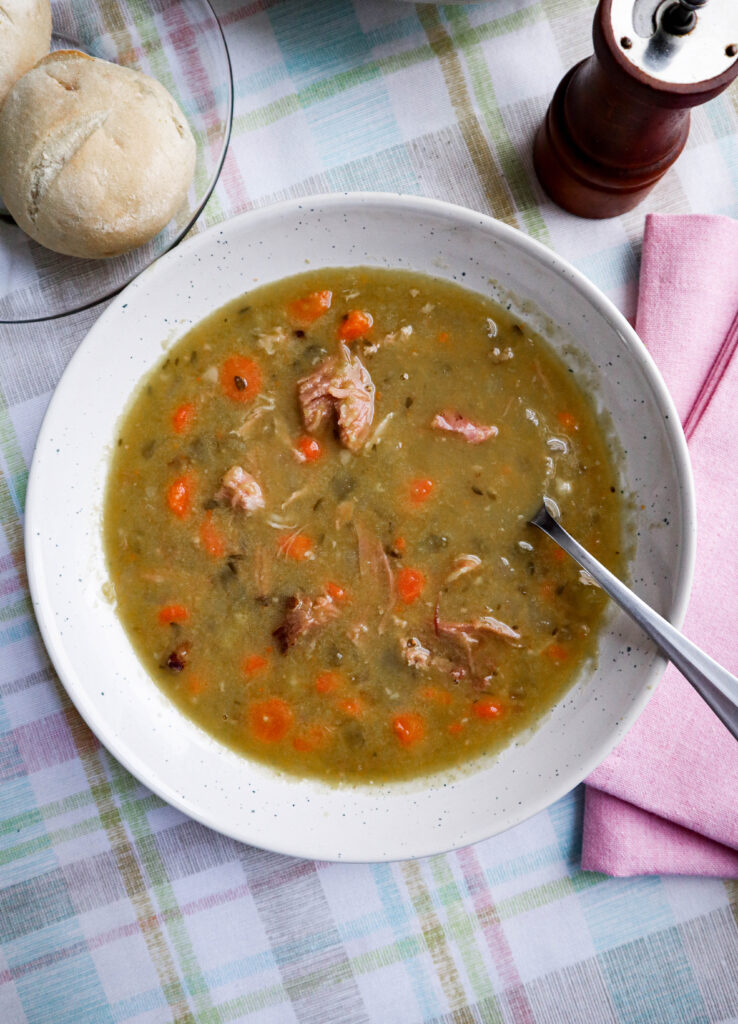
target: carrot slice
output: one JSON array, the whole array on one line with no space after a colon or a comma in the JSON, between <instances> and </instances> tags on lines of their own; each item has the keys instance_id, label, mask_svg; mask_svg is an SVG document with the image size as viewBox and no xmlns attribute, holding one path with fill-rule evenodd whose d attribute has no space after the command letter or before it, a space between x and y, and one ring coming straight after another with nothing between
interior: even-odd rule
<instances>
[{"instance_id":1,"label":"carrot slice","mask_svg":"<svg viewBox=\"0 0 738 1024\"><path fill-rule=\"evenodd\" d=\"M434 686L429 685L420 688L417 695L423 700L443 706L447 706L451 704L452 699L451 694L446 691Z\"/></svg>"},{"instance_id":2,"label":"carrot slice","mask_svg":"<svg viewBox=\"0 0 738 1024\"><path fill-rule=\"evenodd\" d=\"M308 558L312 555L313 547L313 541L308 535L300 533L294 533L278 541L278 550L281 555L297 561L301 561Z\"/></svg>"},{"instance_id":3,"label":"carrot slice","mask_svg":"<svg viewBox=\"0 0 738 1024\"><path fill-rule=\"evenodd\" d=\"M186 686L188 694L193 697L198 696L207 689L207 683L201 676L189 674L186 681Z\"/></svg>"},{"instance_id":4,"label":"carrot slice","mask_svg":"<svg viewBox=\"0 0 738 1024\"><path fill-rule=\"evenodd\" d=\"M353 717L361 717L364 713L364 706L362 701L358 698L349 698L338 702L338 708L346 714Z\"/></svg>"},{"instance_id":5,"label":"carrot slice","mask_svg":"<svg viewBox=\"0 0 738 1024\"><path fill-rule=\"evenodd\" d=\"M329 289L324 291L314 292L293 301L288 305L287 310L290 319L300 327L307 327L329 310L332 303L332 293Z\"/></svg>"},{"instance_id":6,"label":"carrot slice","mask_svg":"<svg viewBox=\"0 0 738 1024\"><path fill-rule=\"evenodd\" d=\"M284 699L272 697L252 705L249 711L249 721L252 732L257 739L263 742L272 743L282 741L292 727L293 715L291 707Z\"/></svg>"},{"instance_id":7,"label":"carrot slice","mask_svg":"<svg viewBox=\"0 0 738 1024\"><path fill-rule=\"evenodd\" d=\"M555 642L550 644L544 649L543 654L551 660L555 662L563 661L567 659L570 653L564 647Z\"/></svg>"},{"instance_id":8,"label":"carrot slice","mask_svg":"<svg viewBox=\"0 0 738 1024\"><path fill-rule=\"evenodd\" d=\"M491 697L482 697L472 705L472 711L477 717L488 720L497 718L501 716L503 712L503 708L501 703L498 699Z\"/></svg>"},{"instance_id":9,"label":"carrot slice","mask_svg":"<svg viewBox=\"0 0 738 1024\"><path fill-rule=\"evenodd\" d=\"M349 598L349 594L345 588L334 582L329 582L326 586L326 591L333 600L339 603L346 602Z\"/></svg>"},{"instance_id":10,"label":"carrot slice","mask_svg":"<svg viewBox=\"0 0 738 1024\"><path fill-rule=\"evenodd\" d=\"M425 575L422 571L407 567L401 570L398 574L396 582L398 595L405 604L410 604L419 598L423 591L426 581Z\"/></svg>"},{"instance_id":11,"label":"carrot slice","mask_svg":"<svg viewBox=\"0 0 738 1024\"><path fill-rule=\"evenodd\" d=\"M557 412L557 419L564 428L569 431L575 431L579 429L579 425L578 421L574 415L566 411Z\"/></svg>"},{"instance_id":12,"label":"carrot slice","mask_svg":"<svg viewBox=\"0 0 738 1024\"><path fill-rule=\"evenodd\" d=\"M421 715L413 712L408 712L395 716L392 722L392 728L399 741L403 746L408 747L423 739L425 735L425 724Z\"/></svg>"},{"instance_id":13,"label":"carrot slice","mask_svg":"<svg viewBox=\"0 0 738 1024\"><path fill-rule=\"evenodd\" d=\"M313 723L295 736L292 742L293 748L299 752L312 752L323 749L330 743L332 736L331 730L326 726L319 723Z\"/></svg>"},{"instance_id":14,"label":"carrot slice","mask_svg":"<svg viewBox=\"0 0 738 1024\"><path fill-rule=\"evenodd\" d=\"M177 408L172 415L172 425L175 432L179 434L185 433L190 427L194 418L196 410L194 403L185 403Z\"/></svg>"},{"instance_id":15,"label":"carrot slice","mask_svg":"<svg viewBox=\"0 0 738 1024\"><path fill-rule=\"evenodd\" d=\"M299 438L296 448L300 461L307 462L314 462L320 459L323 454L323 448L319 441L312 437L306 435Z\"/></svg>"},{"instance_id":16,"label":"carrot slice","mask_svg":"<svg viewBox=\"0 0 738 1024\"><path fill-rule=\"evenodd\" d=\"M195 484L193 476L188 473L172 481L167 491L167 503L169 508L178 518L183 519L188 517L191 511Z\"/></svg>"},{"instance_id":17,"label":"carrot slice","mask_svg":"<svg viewBox=\"0 0 738 1024\"><path fill-rule=\"evenodd\" d=\"M410 502L416 505L424 503L430 496L434 488L434 481L429 478L417 478L410 482Z\"/></svg>"},{"instance_id":18,"label":"carrot slice","mask_svg":"<svg viewBox=\"0 0 738 1024\"><path fill-rule=\"evenodd\" d=\"M200 538L202 545L211 556L218 558L224 555L226 548L225 539L217 527L212 520L212 511L208 510L202 523L200 529Z\"/></svg>"},{"instance_id":19,"label":"carrot slice","mask_svg":"<svg viewBox=\"0 0 738 1024\"><path fill-rule=\"evenodd\" d=\"M462 733L464 729L464 724L461 722L453 722L448 725L447 730L450 735L456 736Z\"/></svg>"},{"instance_id":20,"label":"carrot slice","mask_svg":"<svg viewBox=\"0 0 738 1024\"><path fill-rule=\"evenodd\" d=\"M343 678L340 673L332 671L326 671L317 676L315 682L315 688L318 693L325 694L333 693L341 687L343 683Z\"/></svg>"},{"instance_id":21,"label":"carrot slice","mask_svg":"<svg viewBox=\"0 0 738 1024\"><path fill-rule=\"evenodd\" d=\"M186 621L189 617L189 612L187 608L180 604L172 604L162 607L159 611L157 616L158 620L161 624L167 624Z\"/></svg>"},{"instance_id":22,"label":"carrot slice","mask_svg":"<svg viewBox=\"0 0 738 1024\"><path fill-rule=\"evenodd\" d=\"M262 671L268 664L267 659L260 655L256 654L246 655L241 664L242 673L248 677L253 676Z\"/></svg>"},{"instance_id":23,"label":"carrot slice","mask_svg":"<svg viewBox=\"0 0 738 1024\"><path fill-rule=\"evenodd\" d=\"M252 360L244 356L233 356L224 361L221 367L219 376L222 389L228 397L237 402L245 402L251 400L262 390L262 376L259 366Z\"/></svg>"},{"instance_id":24,"label":"carrot slice","mask_svg":"<svg viewBox=\"0 0 738 1024\"><path fill-rule=\"evenodd\" d=\"M373 318L369 312L358 310L351 310L344 318L339 326L338 334L339 340L350 342L365 336L370 332L373 325Z\"/></svg>"}]
</instances>

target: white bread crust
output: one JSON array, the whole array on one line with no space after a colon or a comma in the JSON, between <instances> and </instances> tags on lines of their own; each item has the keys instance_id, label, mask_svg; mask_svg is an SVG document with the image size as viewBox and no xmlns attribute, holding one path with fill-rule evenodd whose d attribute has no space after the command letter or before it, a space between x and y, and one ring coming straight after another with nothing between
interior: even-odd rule
<instances>
[{"instance_id":1,"label":"white bread crust","mask_svg":"<svg viewBox=\"0 0 738 1024\"><path fill-rule=\"evenodd\" d=\"M192 133L178 105L160 83L142 73L90 57L76 51L58 51L43 58L13 86L0 113L0 194L19 226L40 244L67 255L96 258L116 256L142 244L159 232L183 204L194 174L196 147Z\"/></svg>"},{"instance_id":2,"label":"white bread crust","mask_svg":"<svg viewBox=\"0 0 738 1024\"><path fill-rule=\"evenodd\" d=\"M36 64L50 49L52 22L50 0L0 0L0 108L15 82Z\"/></svg>"}]
</instances>

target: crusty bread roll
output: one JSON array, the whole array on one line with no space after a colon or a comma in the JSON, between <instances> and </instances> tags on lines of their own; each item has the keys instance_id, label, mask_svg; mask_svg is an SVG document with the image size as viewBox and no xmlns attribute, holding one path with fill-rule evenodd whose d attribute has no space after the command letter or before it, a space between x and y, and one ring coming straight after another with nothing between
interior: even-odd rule
<instances>
[{"instance_id":1,"label":"crusty bread roll","mask_svg":"<svg viewBox=\"0 0 738 1024\"><path fill-rule=\"evenodd\" d=\"M55 251L79 257L113 257L141 244L159 232L183 203L194 172L196 148L193 136L179 107L161 84L141 73L71 51L58 51L45 57L13 86L0 113L0 196L20 227L39 243Z\"/></svg>"},{"instance_id":2,"label":"crusty bread roll","mask_svg":"<svg viewBox=\"0 0 738 1024\"><path fill-rule=\"evenodd\" d=\"M49 51L52 25L50 0L3 0L0 4L0 108L15 82Z\"/></svg>"}]
</instances>

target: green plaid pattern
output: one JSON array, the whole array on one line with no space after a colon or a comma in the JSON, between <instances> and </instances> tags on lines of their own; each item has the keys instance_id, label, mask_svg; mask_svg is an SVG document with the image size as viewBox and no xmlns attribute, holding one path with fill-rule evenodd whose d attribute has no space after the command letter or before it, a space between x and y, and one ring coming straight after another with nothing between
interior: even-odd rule
<instances>
[{"instance_id":1,"label":"green plaid pattern","mask_svg":"<svg viewBox=\"0 0 738 1024\"><path fill-rule=\"evenodd\" d=\"M202 828L153 796L109 757L76 714L49 665L31 612L23 563L22 520L27 471L43 411L70 356L101 308L51 323L0 327L0 1023L53 1024L257 1021L261 1024L452 1024L507 1021L516 1024L725 1022L738 1020L738 884L682 878L609 879L579 870L582 800L578 790L526 824L475 847L421 861L368 866L310 863L251 849ZM197 229L282 197L337 190L376 189L436 196L484 211L526 231L566 256L632 315L644 216L648 211L738 213L738 96L734 90L695 112L689 145L678 163L639 210L609 222L585 222L564 214L544 199L531 170L531 139L562 72L590 50L591 0L497 0L474 6L415 6L383 0L286 0L245 5L216 0L233 58L236 92L234 136L220 182Z\"/></svg>"}]
</instances>

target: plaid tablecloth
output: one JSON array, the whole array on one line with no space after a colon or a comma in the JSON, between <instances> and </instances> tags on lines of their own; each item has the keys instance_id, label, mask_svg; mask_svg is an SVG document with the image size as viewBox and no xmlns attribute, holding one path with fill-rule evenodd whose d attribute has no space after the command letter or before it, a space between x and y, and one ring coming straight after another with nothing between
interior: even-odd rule
<instances>
[{"instance_id":1,"label":"plaid tablecloth","mask_svg":"<svg viewBox=\"0 0 738 1024\"><path fill-rule=\"evenodd\" d=\"M54 1024L91 1022L246 1021L316 1024L448 1022L738 1022L738 885L690 878L609 879L579 870L582 800L578 790L521 827L475 847L424 861L375 866L330 865L292 860L238 844L200 827L150 794L102 749L73 710L48 661L31 612L23 564L22 523L26 477L41 416L68 360L101 307L56 322L0 328L0 1023ZM414 6L382 0L288 0L245 5L216 0L231 50L236 84L236 115L230 157L200 226L287 196L343 189L380 189L437 196L490 213L540 239L574 262L630 315L634 307L640 241L646 211L738 213L738 94L735 90L695 112L689 146L677 165L640 209L610 222L582 222L551 207L534 181L530 156L532 135L563 72L588 51L593 0L498 0L472 7Z\"/></svg>"}]
</instances>

